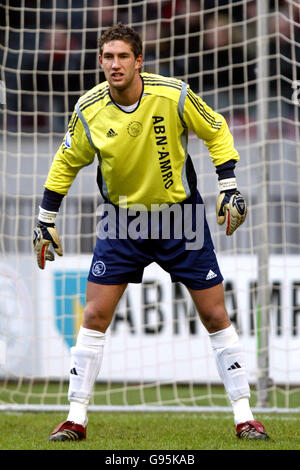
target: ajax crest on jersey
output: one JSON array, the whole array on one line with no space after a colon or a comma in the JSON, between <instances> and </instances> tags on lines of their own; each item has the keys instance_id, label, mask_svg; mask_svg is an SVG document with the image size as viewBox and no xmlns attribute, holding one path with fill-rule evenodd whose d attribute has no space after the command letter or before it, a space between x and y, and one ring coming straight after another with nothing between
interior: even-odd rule
<instances>
[{"instance_id":1,"label":"ajax crest on jersey","mask_svg":"<svg viewBox=\"0 0 300 470\"><path fill-rule=\"evenodd\" d=\"M135 137L139 136L142 132L143 131L143 127L141 123L137 121L134 121L130 122L127 128L128 133L130 136Z\"/></svg>"}]
</instances>

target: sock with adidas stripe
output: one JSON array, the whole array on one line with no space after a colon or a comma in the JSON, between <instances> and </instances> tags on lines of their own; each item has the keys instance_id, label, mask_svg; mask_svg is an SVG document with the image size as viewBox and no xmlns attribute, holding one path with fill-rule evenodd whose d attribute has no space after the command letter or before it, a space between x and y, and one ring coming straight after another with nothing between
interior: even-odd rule
<instances>
[{"instance_id":1,"label":"sock with adidas stripe","mask_svg":"<svg viewBox=\"0 0 300 470\"><path fill-rule=\"evenodd\" d=\"M218 371L232 404L235 424L237 424L254 419L249 405L250 391L245 364L244 354L243 349L238 336L232 324L228 328L209 334L210 339L215 358Z\"/></svg>"},{"instance_id":2,"label":"sock with adidas stripe","mask_svg":"<svg viewBox=\"0 0 300 470\"><path fill-rule=\"evenodd\" d=\"M87 424L87 410L89 402L95 382L99 373L102 361L105 338L105 334L98 331L81 327L79 331L75 347L71 347L71 362L69 380L69 385L68 398L70 402L70 408L67 420L86 426Z\"/></svg>"}]
</instances>

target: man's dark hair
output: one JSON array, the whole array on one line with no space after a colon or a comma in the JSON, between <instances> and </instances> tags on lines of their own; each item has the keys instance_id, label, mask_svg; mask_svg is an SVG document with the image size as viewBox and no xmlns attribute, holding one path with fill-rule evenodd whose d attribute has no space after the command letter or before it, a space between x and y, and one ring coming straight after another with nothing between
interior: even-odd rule
<instances>
[{"instance_id":1,"label":"man's dark hair","mask_svg":"<svg viewBox=\"0 0 300 470\"><path fill-rule=\"evenodd\" d=\"M142 54L142 41L140 35L135 31L131 28L122 24L123 23L119 23L111 27L104 32L101 36L98 42L100 55L102 55L103 49L104 44L111 41L116 40L121 40L129 44L134 54L135 58Z\"/></svg>"}]
</instances>

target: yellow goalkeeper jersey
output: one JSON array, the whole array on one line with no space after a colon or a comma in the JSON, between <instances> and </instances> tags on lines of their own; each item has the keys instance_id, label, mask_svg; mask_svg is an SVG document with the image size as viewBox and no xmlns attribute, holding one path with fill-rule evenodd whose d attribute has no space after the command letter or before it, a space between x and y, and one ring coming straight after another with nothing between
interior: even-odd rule
<instances>
[{"instance_id":1,"label":"yellow goalkeeper jersey","mask_svg":"<svg viewBox=\"0 0 300 470\"><path fill-rule=\"evenodd\" d=\"M143 89L137 108L132 112L125 112L111 99L108 82L101 83L82 96L77 103L63 141L55 156L44 187L61 194L66 194L80 169L92 163L96 155L99 163L97 179L100 190L105 200L129 208L134 204L143 204L150 210L152 204L170 204L183 201L196 189L196 177L193 165L188 152L188 131L192 131L205 142L213 164L217 166L231 159L238 160L239 156L234 147L233 138L223 116L215 112L182 81L153 74L141 73Z\"/></svg>"}]
</instances>

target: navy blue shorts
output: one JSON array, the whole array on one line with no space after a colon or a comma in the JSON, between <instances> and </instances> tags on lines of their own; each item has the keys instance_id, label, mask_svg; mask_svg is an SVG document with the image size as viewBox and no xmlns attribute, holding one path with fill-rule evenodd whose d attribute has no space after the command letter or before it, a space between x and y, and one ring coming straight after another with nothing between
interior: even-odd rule
<instances>
[{"instance_id":1,"label":"navy blue shorts","mask_svg":"<svg viewBox=\"0 0 300 470\"><path fill-rule=\"evenodd\" d=\"M151 239L142 237L136 239L113 237L98 237L88 277L89 281L100 284L115 285L126 283L141 283L145 266L155 262L170 274L172 282L180 282L189 288L197 290L212 287L222 282L223 278L218 265L210 232L204 210L203 211L202 229L203 233L201 247L196 249L187 249L187 243L191 243L191 236L186 237L184 232L180 238L176 235L169 238L161 237L161 227L159 227L159 236ZM179 205L183 207L188 203L191 208L192 227L194 231L196 227L195 207L199 203L204 209L202 198L198 192ZM129 218L128 223L133 219ZM116 222L118 226L118 216Z\"/></svg>"}]
</instances>

